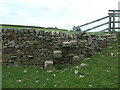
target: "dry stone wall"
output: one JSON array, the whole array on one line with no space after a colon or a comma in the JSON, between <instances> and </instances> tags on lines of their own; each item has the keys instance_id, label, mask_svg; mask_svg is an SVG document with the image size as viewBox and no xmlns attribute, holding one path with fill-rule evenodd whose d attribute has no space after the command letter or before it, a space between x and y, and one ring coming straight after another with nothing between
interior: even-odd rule
<instances>
[{"instance_id":1,"label":"dry stone wall","mask_svg":"<svg viewBox=\"0 0 120 90\"><path fill-rule=\"evenodd\" d=\"M56 64L70 64L78 62L95 54L100 51L104 48L110 44L110 42L114 40L115 36L111 34L107 35L100 36L94 35L88 35L83 33L79 33L69 34L62 32L49 32L40 30L26 29L2 29L2 64L5 65L14 66L19 65L17 66L28 65L33 65L43 67L50 67Z\"/></svg>"}]
</instances>

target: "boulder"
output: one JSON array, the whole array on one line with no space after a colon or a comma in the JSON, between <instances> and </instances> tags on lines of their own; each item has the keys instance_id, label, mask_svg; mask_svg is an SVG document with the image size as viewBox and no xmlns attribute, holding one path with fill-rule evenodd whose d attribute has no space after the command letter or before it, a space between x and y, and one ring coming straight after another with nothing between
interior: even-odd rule
<instances>
[{"instance_id":1,"label":"boulder","mask_svg":"<svg viewBox=\"0 0 120 90\"><path fill-rule=\"evenodd\" d=\"M82 59L78 56L74 56L72 60L73 63L80 62Z\"/></svg>"}]
</instances>

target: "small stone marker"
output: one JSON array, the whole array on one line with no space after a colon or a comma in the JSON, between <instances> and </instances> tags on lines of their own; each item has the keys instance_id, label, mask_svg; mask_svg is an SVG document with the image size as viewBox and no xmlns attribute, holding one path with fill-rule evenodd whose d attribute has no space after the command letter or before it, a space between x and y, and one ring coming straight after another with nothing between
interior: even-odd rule
<instances>
[{"instance_id":1,"label":"small stone marker","mask_svg":"<svg viewBox=\"0 0 120 90\"><path fill-rule=\"evenodd\" d=\"M45 68L52 67L53 67L53 61L45 61L44 66Z\"/></svg>"},{"instance_id":2,"label":"small stone marker","mask_svg":"<svg viewBox=\"0 0 120 90\"><path fill-rule=\"evenodd\" d=\"M54 51L53 54L53 58L62 58L62 51Z\"/></svg>"}]
</instances>

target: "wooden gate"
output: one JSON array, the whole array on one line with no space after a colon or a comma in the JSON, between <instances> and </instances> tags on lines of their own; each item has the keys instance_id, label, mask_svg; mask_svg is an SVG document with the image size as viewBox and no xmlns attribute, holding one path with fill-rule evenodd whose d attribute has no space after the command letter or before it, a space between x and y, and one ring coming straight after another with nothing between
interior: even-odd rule
<instances>
[{"instance_id":1,"label":"wooden gate","mask_svg":"<svg viewBox=\"0 0 120 90\"><path fill-rule=\"evenodd\" d=\"M116 17L120 17L120 10L109 10L108 12L108 16L103 17L99 19L95 20L91 22L89 22L85 24L78 26L75 28L80 28L94 23L98 22L107 18L109 19L108 22L103 23L98 25L82 31L88 32L86 31L90 31L97 28L108 24L109 25L105 28L101 30L98 31L103 32L107 30L108 30L109 33L115 33L115 29L120 29L120 27L116 27L115 25L116 23L120 23L120 21L115 19Z\"/></svg>"}]
</instances>

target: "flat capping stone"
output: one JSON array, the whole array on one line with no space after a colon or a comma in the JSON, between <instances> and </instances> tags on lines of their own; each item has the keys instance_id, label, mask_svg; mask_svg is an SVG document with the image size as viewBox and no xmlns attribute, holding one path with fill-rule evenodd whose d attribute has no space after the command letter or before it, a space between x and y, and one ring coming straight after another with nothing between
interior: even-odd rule
<instances>
[{"instance_id":1,"label":"flat capping stone","mask_svg":"<svg viewBox=\"0 0 120 90\"><path fill-rule=\"evenodd\" d=\"M63 42L62 45L64 47L71 47L71 42Z\"/></svg>"}]
</instances>

